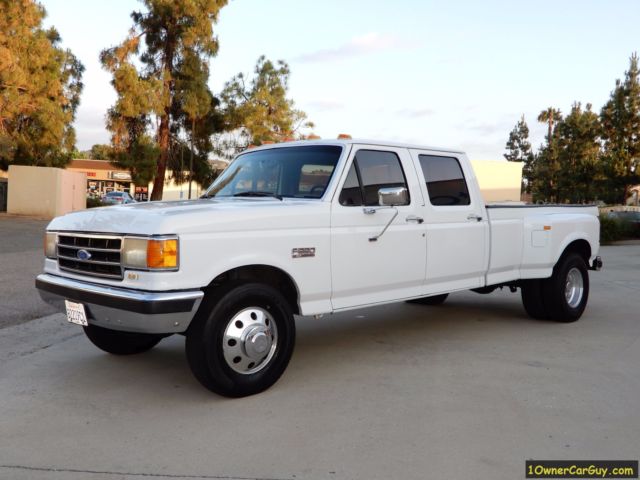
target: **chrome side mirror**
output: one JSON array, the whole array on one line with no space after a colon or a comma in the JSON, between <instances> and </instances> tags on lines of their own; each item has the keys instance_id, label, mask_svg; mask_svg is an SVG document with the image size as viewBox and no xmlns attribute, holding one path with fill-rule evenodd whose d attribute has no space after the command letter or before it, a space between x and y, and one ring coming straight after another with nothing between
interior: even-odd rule
<instances>
[{"instance_id":1,"label":"chrome side mirror","mask_svg":"<svg viewBox=\"0 0 640 480\"><path fill-rule=\"evenodd\" d=\"M378 201L379 205L384 206L397 206L404 205L408 204L408 193L407 188L403 187L389 187L385 188L380 188L378 191Z\"/></svg>"}]
</instances>

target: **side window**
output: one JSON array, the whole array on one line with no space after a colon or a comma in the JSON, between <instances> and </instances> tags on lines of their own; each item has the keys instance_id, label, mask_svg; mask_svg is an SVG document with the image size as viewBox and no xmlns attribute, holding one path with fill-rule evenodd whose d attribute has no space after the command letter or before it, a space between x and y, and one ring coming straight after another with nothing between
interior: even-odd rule
<instances>
[{"instance_id":1,"label":"side window","mask_svg":"<svg viewBox=\"0 0 640 480\"><path fill-rule=\"evenodd\" d=\"M420 164L424 175L431 204L435 206L461 206L470 204L470 198L467 185L460 165L457 159L453 157L436 156L428 155L419 155Z\"/></svg>"},{"instance_id":2,"label":"side window","mask_svg":"<svg viewBox=\"0 0 640 480\"><path fill-rule=\"evenodd\" d=\"M361 206L363 203L361 190L356 169L355 160L352 164L340 194L339 201L342 206Z\"/></svg>"},{"instance_id":3,"label":"side window","mask_svg":"<svg viewBox=\"0 0 640 480\"><path fill-rule=\"evenodd\" d=\"M378 206L378 192L379 188L398 187L404 187L408 189L406 180L398 156L392 152L369 150L359 150L356 154L339 199L341 204L347 206L356 206L360 205L373 206ZM410 203L409 197L406 204Z\"/></svg>"}]
</instances>

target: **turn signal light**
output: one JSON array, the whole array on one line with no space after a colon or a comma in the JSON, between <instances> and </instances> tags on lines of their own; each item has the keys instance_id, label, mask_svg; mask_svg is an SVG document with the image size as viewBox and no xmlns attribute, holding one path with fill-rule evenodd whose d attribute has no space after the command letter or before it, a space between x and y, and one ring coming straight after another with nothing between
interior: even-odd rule
<instances>
[{"instance_id":1,"label":"turn signal light","mask_svg":"<svg viewBox=\"0 0 640 480\"><path fill-rule=\"evenodd\" d=\"M149 240L147 251L147 268L160 269L177 268L178 264L178 243L177 239L173 239L153 240Z\"/></svg>"}]
</instances>

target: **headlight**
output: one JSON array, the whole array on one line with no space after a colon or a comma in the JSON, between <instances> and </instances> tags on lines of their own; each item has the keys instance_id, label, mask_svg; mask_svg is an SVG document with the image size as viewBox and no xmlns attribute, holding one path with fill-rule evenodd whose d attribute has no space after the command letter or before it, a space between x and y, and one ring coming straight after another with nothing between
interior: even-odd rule
<instances>
[{"instance_id":1,"label":"headlight","mask_svg":"<svg viewBox=\"0 0 640 480\"><path fill-rule=\"evenodd\" d=\"M145 238L127 237L124 241L122 252L122 262L124 267L147 270L168 269L174 270L178 268L178 238L171 238L149 239Z\"/></svg>"},{"instance_id":2,"label":"headlight","mask_svg":"<svg viewBox=\"0 0 640 480\"><path fill-rule=\"evenodd\" d=\"M57 233L51 232L45 232L44 241L44 253L47 258L53 259L57 258Z\"/></svg>"}]
</instances>

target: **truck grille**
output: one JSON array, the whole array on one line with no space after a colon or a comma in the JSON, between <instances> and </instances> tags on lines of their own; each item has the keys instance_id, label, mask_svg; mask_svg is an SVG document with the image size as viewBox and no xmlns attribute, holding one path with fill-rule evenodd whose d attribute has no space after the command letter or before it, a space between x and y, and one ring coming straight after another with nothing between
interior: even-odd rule
<instances>
[{"instance_id":1,"label":"truck grille","mask_svg":"<svg viewBox=\"0 0 640 480\"><path fill-rule=\"evenodd\" d=\"M65 234L58 236L58 244L57 248L59 268L76 274L106 278L123 279L123 272L121 264L121 257L122 237Z\"/></svg>"}]
</instances>

